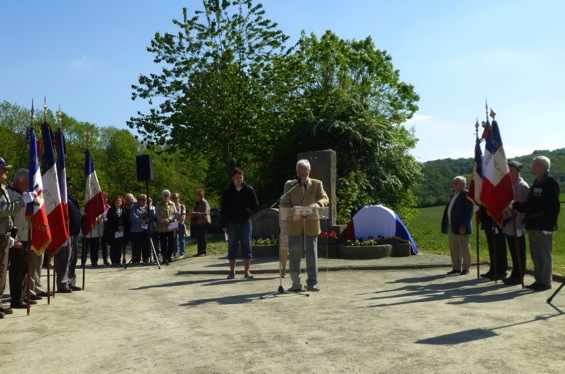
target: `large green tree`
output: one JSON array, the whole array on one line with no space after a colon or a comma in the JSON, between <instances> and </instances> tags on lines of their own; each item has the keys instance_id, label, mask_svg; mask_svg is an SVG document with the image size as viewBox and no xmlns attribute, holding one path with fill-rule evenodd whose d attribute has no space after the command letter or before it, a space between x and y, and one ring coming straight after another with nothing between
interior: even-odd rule
<instances>
[{"instance_id":1,"label":"large green tree","mask_svg":"<svg viewBox=\"0 0 565 374\"><path fill-rule=\"evenodd\" d=\"M127 123L146 138L148 146L160 146L167 150L179 149L191 157L196 155L204 158L210 166L208 173L210 185L217 191L226 184L226 175L235 165L251 171L257 170L257 165L270 150L270 144L282 134L280 110L287 89L284 71L273 69L273 61L284 54L286 37L281 31L277 30L277 25L264 17L262 5L254 5L252 0L203 0L203 11L196 11L194 17L189 17L187 8L183 8L183 18L172 22L181 29L176 33L156 33L147 50L155 55L155 62L163 68L159 74L140 75L139 84L133 86L133 99L148 99L150 104L157 104L146 114L139 113Z\"/></svg>"},{"instance_id":2,"label":"large green tree","mask_svg":"<svg viewBox=\"0 0 565 374\"><path fill-rule=\"evenodd\" d=\"M408 152L417 141L412 130L402 125L418 108L416 104L419 99L412 85L402 82L389 54L376 48L370 37L359 41L343 40L328 30L321 38L303 34L294 52L284 63L294 66L298 86L291 96L289 110L293 111L294 122L284 140L277 145L273 155L273 163L263 172L274 177L265 179L267 184L269 180L278 180L285 175L291 175L298 152L331 149L337 152L338 190L338 221L347 222L353 213L366 204L382 203L406 214L414 206L413 189L420 176L420 165ZM280 191L280 186L265 186L275 194Z\"/></svg>"}]
</instances>

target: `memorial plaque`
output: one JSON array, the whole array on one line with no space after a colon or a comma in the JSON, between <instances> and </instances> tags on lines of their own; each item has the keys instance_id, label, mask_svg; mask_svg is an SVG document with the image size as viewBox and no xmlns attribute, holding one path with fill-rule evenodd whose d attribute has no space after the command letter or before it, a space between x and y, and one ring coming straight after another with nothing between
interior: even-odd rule
<instances>
[{"instance_id":1,"label":"memorial plaque","mask_svg":"<svg viewBox=\"0 0 565 374\"><path fill-rule=\"evenodd\" d=\"M258 212L251 217L253 228L252 237L256 239L274 238L279 239L279 214L278 209L272 208L263 209Z\"/></svg>"}]
</instances>

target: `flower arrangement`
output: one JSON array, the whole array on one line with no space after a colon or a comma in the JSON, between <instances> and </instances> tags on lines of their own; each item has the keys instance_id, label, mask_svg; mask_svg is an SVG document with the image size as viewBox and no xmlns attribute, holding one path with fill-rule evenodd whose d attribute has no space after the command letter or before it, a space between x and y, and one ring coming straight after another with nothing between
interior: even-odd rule
<instances>
[{"instance_id":1,"label":"flower arrangement","mask_svg":"<svg viewBox=\"0 0 565 374\"><path fill-rule=\"evenodd\" d=\"M278 241L275 237L270 237L272 238L264 238L252 239L252 245L275 245L279 242Z\"/></svg>"},{"instance_id":2,"label":"flower arrangement","mask_svg":"<svg viewBox=\"0 0 565 374\"><path fill-rule=\"evenodd\" d=\"M321 232L319 235L320 238L335 239L339 238L338 237L337 233L333 230L330 232Z\"/></svg>"},{"instance_id":3,"label":"flower arrangement","mask_svg":"<svg viewBox=\"0 0 565 374\"><path fill-rule=\"evenodd\" d=\"M345 244L348 246L375 246L381 244L382 238L382 237L377 238L371 237L367 238L357 238L354 240L347 240Z\"/></svg>"}]
</instances>

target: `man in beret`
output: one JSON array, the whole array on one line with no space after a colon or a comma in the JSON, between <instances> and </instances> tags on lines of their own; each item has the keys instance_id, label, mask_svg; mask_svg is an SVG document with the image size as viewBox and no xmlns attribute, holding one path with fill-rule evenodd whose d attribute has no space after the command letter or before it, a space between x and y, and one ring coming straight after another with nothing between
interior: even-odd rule
<instances>
[{"instance_id":1,"label":"man in beret","mask_svg":"<svg viewBox=\"0 0 565 374\"><path fill-rule=\"evenodd\" d=\"M525 271L526 253L525 226L523 222L525 217L525 213L520 213L516 211L507 211L504 215L504 224L503 229L511 256L512 262L512 271L510 276L502 281L508 285L513 285L522 284ZM520 174L523 165L517 161L509 160L508 163L510 175L513 185L515 196L515 201L520 202L526 201L529 190L529 185L523 179Z\"/></svg>"}]
</instances>

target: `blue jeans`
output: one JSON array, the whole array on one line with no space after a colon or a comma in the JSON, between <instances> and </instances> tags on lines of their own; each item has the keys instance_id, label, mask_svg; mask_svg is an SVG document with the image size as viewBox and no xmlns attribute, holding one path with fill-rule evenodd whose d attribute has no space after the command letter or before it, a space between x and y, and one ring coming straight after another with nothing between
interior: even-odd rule
<instances>
[{"instance_id":1,"label":"blue jeans","mask_svg":"<svg viewBox=\"0 0 565 374\"><path fill-rule=\"evenodd\" d=\"M180 256L184 256L186 253L186 244L185 237L186 227L184 223L179 223L178 225L177 238L177 246ZM177 253L176 249L175 251L175 255Z\"/></svg>"},{"instance_id":2,"label":"blue jeans","mask_svg":"<svg viewBox=\"0 0 565 374\"><path fill-rule=\"evenodd\" d=\"M237 254L238 244L241 243L241 253L243 258L252 259L251 239L252 241L252 223L250 219L245 222L241 223L229 222L228 225L228 259L237 259Z\"/></svg>"}]
</instances>

